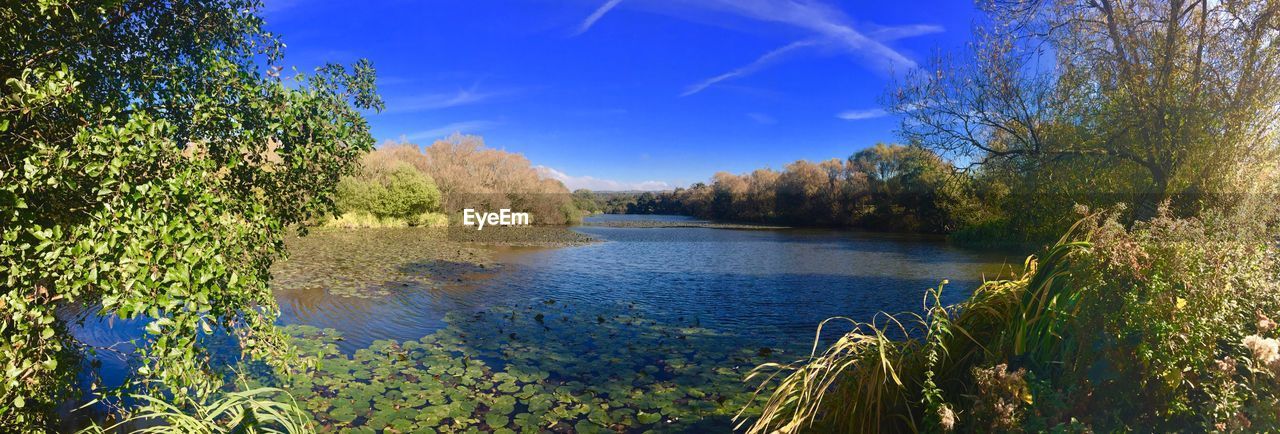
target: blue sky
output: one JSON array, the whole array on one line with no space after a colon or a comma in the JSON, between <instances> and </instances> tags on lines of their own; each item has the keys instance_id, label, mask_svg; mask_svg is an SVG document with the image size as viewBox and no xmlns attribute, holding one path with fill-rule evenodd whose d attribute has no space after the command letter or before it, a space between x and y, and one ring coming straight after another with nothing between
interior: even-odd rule
<instances>
[{"instance_id":1,"label":"blue sky","mask_svg":"<svg viewBox=\"0 0 1280 434\"><path fill-rule=\"evenodd\" d=\"M881 112L879 102L895 76L925 63L936 51L962 49L978 14L971 1L837 2L770 0L499 0L338 2L315 0L266 0L267 28L287 42L286 62L304 71L329 61L347 63L363 57L374 62L387 111L368 116L377 140L404 139L424 145L454 132L482 135L490 147L521 153L572 188L615 189L662 189L706 180L716 171L744 172L761 167L779 168L796 159L842 158L878 142L895 142L898 120Z\"/></svg>"}]
</instances>

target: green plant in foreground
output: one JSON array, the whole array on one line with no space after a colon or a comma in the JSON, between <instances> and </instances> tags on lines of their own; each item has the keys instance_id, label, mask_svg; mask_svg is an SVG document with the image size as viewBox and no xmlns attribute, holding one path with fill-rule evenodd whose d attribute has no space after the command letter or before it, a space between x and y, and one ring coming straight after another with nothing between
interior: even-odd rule
<instances>
[{"instance_id":1,"label":"green plant in foreground","mask_svg":"<svg viewBox=\"0 0 1280 434\"><path fill-rule=\"evenodd\" d=\"M374 144L361 110L379 110L383 105L374 91L374 69L364 60L349 68L330 64L307 76L281 77L281 42L264 29L257 0L129 1L40 0L4 3L0 8L0 163L0 372L0 432L27 432L51 429L54 406L72 397L77 359L94 351L69 333L58 308L69 305L108 317L145 318L147 335L137 341L137 368L121 390L104 391L121 397L143 387L147 395L203 398L221 389L224 380L210 368L204 338L218 332L235 336L244 354L278 361L287 354L287 342L274 326L278 307L267 285L270 265L282 255L286 229L331 212L334 186Z\"/></svg>"},{"instance_id":2,"label":"green plant in foreground","mask_svg":"<svg viewBox=\"0 0 1280 434\"><path fill-rule=\"evenodd\" d=\"M1156 219L1125 229L1111 217L1089 216L1043 255L1028 258L1023 275L1015 279L985 282L967 301L955 306L939 307L939 289L930 292L923 314L882 315L865 324L840 317L855 327L819 354L817 338L810 357L791 364L763 364L754 370L751 377L761 381L759 393L774 389L759 419L752 420L749 432L905 432L1043 430L1127 430L1139 427L1161 431L1193 430L1220 431L1280 429L1280 362L1275 323L1270 319L1280 308L1276 252L1267 224L1254 221L1257 213L1209 214L1200 219L1173 219L1162 212Z\"/></svg>"},{"instance_id":3,"label":"green plant in foreground","mask_svg":"<svg viewBox=\"0 0 1280 434\"><path fill-rule=\"evenodd\" d=\"M83 430L80 434L97 434L124 430L141 434L220 434L224 433L265 434L276 433L301 434L314 432L309 414L299 406L287 392L275 388L264 387L244 391L228 392L209 402L185 399L176 404L149 395L135 395L131 397L142 403L129 417L116 424L105 427L95 425ZM275 401L282 394L288 401Z\"/></svg>"}]
</instances>

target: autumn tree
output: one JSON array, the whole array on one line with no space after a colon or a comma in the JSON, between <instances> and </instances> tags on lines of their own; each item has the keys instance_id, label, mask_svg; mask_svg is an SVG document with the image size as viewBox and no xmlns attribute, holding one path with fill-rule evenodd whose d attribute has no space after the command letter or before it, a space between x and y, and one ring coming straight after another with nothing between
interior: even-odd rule
<instances>
[{"instance_id":1,"label":"autumn tree","mask_svg":"<svg viewBox=\"0 0 1280 434\"><path fill-rule=\"evenodd\" d=\"M1153 215L1155 204L1172 198L1180 208L1193 212L1203 198L1229 198L1259 165L1273 165L1278 151L1276 130L1280 107L1280 3L1267 0L987 0L980 3L991 18L977 34L972 61L954 62L941 56L932 67L911 74L893 96L892 107L904 117L902 130L905 138L973 166L1011 159L1027 177L1068 163L1078 170L1094 170L1106 176L1089 196L1077 191L1063 191L1065 201L1137 203L1140 217Z\"/></svg>"},{"instance_id":2,"label":"autumn tree","mask_svg":"<svg viewBox=\"0 0 1280 434\"><path fill-rule=\"evenodd\" d=\"M456 214L467 208L482 210L496 210L504 208L530 213L536 224L565 224L579 217L579 213L567 188L557 180L544 178L523 155L486 148L481 137L456 134L422 149L424 169L436 182L443 196L443 207L446 212ZM417 145L408 145L413 149L417 149Z\"/></svg>"}]
</instances>

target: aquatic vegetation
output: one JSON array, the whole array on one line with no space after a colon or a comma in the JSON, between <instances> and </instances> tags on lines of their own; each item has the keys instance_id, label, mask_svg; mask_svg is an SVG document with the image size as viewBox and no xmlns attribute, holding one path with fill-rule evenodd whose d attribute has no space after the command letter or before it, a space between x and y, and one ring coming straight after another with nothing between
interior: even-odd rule
<instances>
[{"instance_id":1,"label":"aquatic vegetation","mask_svg":"<svg viewBox=\"0 0 1280 434\"><path fill-rule=\"evenodd\" d=\"M748 230L765 230L786 229L789 227L781 226L773 226L761 224L724 223L705 221L670 221L648 220L636 220L634 221L610 221L584 222L582 226L620 227L618 228L702 228L725 229Z\"/></svg>"},{"instance_id":2,"label":"aquatic vegetation","mask_svg":"<svg viewBox=\"0 0 1280 434\"><path fill-rule=\"evenodd\" d=\"M450 241L447 230L422 228L383 228L352 230L316 230L305 237L291 237L285 241L290 255L287 260L277 262L272 269L272 288L277 291L323 290L332 295L347 297L383 297L407 287L432 287L460 279L464 275L496 268L489 250Z\"/></svg>"},{"instance_id":3,"label":"aquatic vegetation","mask_svg":"<svg viewBox=\"0 0 1280 434\"><path fill-rule=\"evenodd\" d=\"M612 432L730 430L730 418L744 409L747 416L757 413L759 406L749 387L741 381L750 367L771 359L756 349L742 349L711 330L690 325L666 325L640 316L630 310L581 312L551 300L518 308L492 308L472 313L453 312L446 317L448 327L414 342L379 341L350 355L339 352L334 342L340 337L336 331L306 326L286 326L303 355L318 360L313 370L283 377L262 376L263 383L277 384L297 397L323 431L366 432Z\"/></svg>"},{"instance_id":4,"label":"aquatic vegetation","mask_svg":"<svg viewBox=\"0 0 1280 434\"><path fill-rule=\"evenodd\" d=\"M594 241L591 237L562 227L534 227L513 228L497 227L479 231L462 227L439 228L373 228L349 230L335 229L314 230L306 237L290 237L285 241L290 257L272 266L272 288L277 291L321 290L336 296L370 298L383 297L407 288L437 288L445 283L459 281L469 274L489 272L502 266L492 260L492 251L483 246L564 246L585 244Z\"/></svg>"},{"instance_id":5,"label":"aquatic vegetation","mask_svg":"<svg viewBox=\"0 0 1280 434\"><path fill-rule=\"evenodd\" d=\"M561 227L552 226L486 227L482 231L469 227L452 226L448 229L447 236L450 241L467 243L473 245L503 246L540 247L563 247L589 244L598 240L587 235Z\"/></svg>"}]
</instances>

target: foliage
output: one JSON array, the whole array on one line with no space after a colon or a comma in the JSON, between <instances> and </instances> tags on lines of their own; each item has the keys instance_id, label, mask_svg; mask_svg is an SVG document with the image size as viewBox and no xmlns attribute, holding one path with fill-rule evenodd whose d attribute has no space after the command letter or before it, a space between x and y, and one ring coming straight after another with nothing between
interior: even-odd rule
<instances>
[{"instance_id":1,"label":"foliage","mask_svg":"<svg viewBox=\"0 0 1280 434\"><path fill-rule=\"evenodd\" d=\"M993 166L987 175L998 176L1014 193L998 208L1009 213L1004 229L1037 237L1064 228L1069 222L1038 219L1026 212L1063 217L1074 203L1105 207L1121 202L1133 205L1128 220L1151 218L1157 204L1170 200L1176 216L1190 216L1226 197L1240 194L1236 178L1273 162L1280 152L1276 137L1280 111L1280 8L1271 0L1242 0L1222 2L1187 0L1122 2L1082 0L1015 1L988 0L979 3L988 13L969 52L958 62L942 56L928 68L911 73L891 97L891 108L902 115L904 139L976 166Z\"/></svg>"},{"instance_id":2,"label":"foliage","mask_svg":"<svg viewBox=\"0 0 1280 434\"><path fill-rule=\"evenodd\" d=\"M344 213L333 218L324 221L322 225L325 227L348 229L371 228L401 228L410 226L408 221L401 219L390 217L381 218L370 213L357 211Z\"/></svg>"},{"instance_id":3,"label":"foliage","mask_svg":"<svg viewBox=\"0 0 1280 434\"><path fill-rule=\"evenodd\" d=\"M448 326L420 339L401 342L380 340L350 353L337 349L342 337L334 330L303 326L288 327L302 352L320 359L314 370L282 378L264 377L263 382L276 382L299 398L322 431L368 430L394 432L557 432L600 433L628 431L714 431L728 428L729 417L744 407L759 408L742 378L747 367L767 360L758 350L740 348L722 341L716 332L691 324L652 320L631 309L580 310L553 299L511 308L495 307L472 313L451 312L444 318ZM599 345L606 338L626 345Z\"/></svg>"},{"instance_id":4,"label":"foliage","mask_svg":"<svg viewBox=\"0 0 1280 434\"><path fill-rule=\"evenodd\" d=\"M915 147L879 144L843 160L834 159L817 163L801 160L788 165L780 172L762 168L742 176L722 172L714 175L711 184L698 183L686 189L657 193L641 193L624 205L626 213L640 214L657 213L687 214L710 219L816 226L852 226L882 230L945 233L982 214L972 199L969 179L954 172L951 165L929 151ZM617 211L622 207L609 205L608 210Z\"/></svg>"},{"instance_id":5,"label":"foliage","mask_svg":"<svg viewBox=\"0 0 1280 434\"><path fill-rule=\"evenodd\" d=\"M131 415L120 422L105 428L95 425L83 430L80 434L93 434L113 432L123 429L140 434L229 434L233 433L254 434L260 433L271 434L279 433L302 434L314 432L310 417L293 399L287 392L276 388L262 387L244 391L228 392L205 402L187 398L179 405L148 395L135 395L131 397L143 403ZM283 394L288 400L284 402L273 400Z\"/></svg>"},{"instance_id":6,"label":"foliage","mask_svg":"<svg viewBox=\"0 0 1280 434\"><path fill-rule=\"evenodd\" d=\"M606 201L602 200L594 193L590 190L586 189L579 189L572 192L572 198L574 207L586 214L594 214L604 212L606 205Z\"/></svg>"},{"instance_id":7,"label":"foliage","mask_svg":"<svg viewBox=\"0 0 1280 434\"><path fill-rule=\"evenodd\" d=\"M344 177L338 184L335 200L338 210L344 216L354 213L366 213L383 220L396 220L408 223L416 223L419 216L429 213L440 211L441 193L429 176L406 164L398 164L385 171L373 171L365 164L357 176Z\"/></svg>"},{"instance_id":8,"label":"foliage","mask_svg":"<svg viewBox=\"0 0 1280 434\"><path fill-rule=\"evenodd\" d=\"M1116 221L1118 212L1089 216L1042 256L1028 258L1026 272L1017 280L987 282L967 301L957 306L938 307L938 292L930 292L924 315L883 316L870 323L855 323L855 329L820 352L791 365L763 364L755 372L769 388L778 377L777 389L750 431L796 432L811 428L821 431L1075 430L1177 430L1195 426L1204 431L1277 430L1280 357L1268 351L1277 331L1271 318L1280 313L1280 286L1273 225L1250 217L1275 205L1259 199L1259 206L1192 219L1172 218L1164 208L1153 221L1127 230Z\"/></svg>"},{"instance_id":9,"label":"foliage","mask_svg":"<svg viewBox=\"0 0 1280 434\"><path fill-rule=\"evenodd\" d=\"M559 181L547 178L522 155L494 149L486 149L481 137L456 135L437 141L423 149L428 167L427 171L437 180L444 195L445 212L451 216L459 214L466 208L491 211L505 208L520 212L528 212L535 224L564 224L576 221L580 216L566 187Z\"/></svg>"},{"instance_id":10,"label":"foliage","mask_svg":"<svg viewBox=\"0 0 1280 434\"><path fill-rule=\"evenodd\" d=\"M522 155L486 148L479 137L455 135L424 148L408 143L387 143L367 155L362 163L361 175L344 180L339 187L339 208L346 212L366 212L383 219L393 218L416 226L415 216L420 216L425 212L442 212L458 221L464 208L494 211L505 208L520 212L528 212L536 224L565 224L579 219L580 213L568 191L559 181L544 178ZM431 217L430 223L441 223L439 217Z\"/></svg>"},{"instance_id":11,"label":"foliage","mask_svg":"<svg viewBox=\"0 0 1280 434\"><path fill-rule=\"evenodd\" d=\"M310 75L280 78L281 43L263 29L256 1L94 2L48 0L5 3L0 9L0 93L0 321L0 365L6 374L0 386L0 426L6 431L42 430L50 424L49 412L69 394L77 357L92 350L70 335L58 307L77 304L107 316L147 319L147 337L138 343L134 385L167 396L205 399L222 385L221 377L210 372L202 337L222 332L233 334L247 355L279 355L288 345L273 327L277 309L267 285L269 264L280 255L285 228L329 212L334 185L373 144L360 109L379 109L372 66L362 60L351 70L331 64Z\"/></svg>"}]
</instances>

